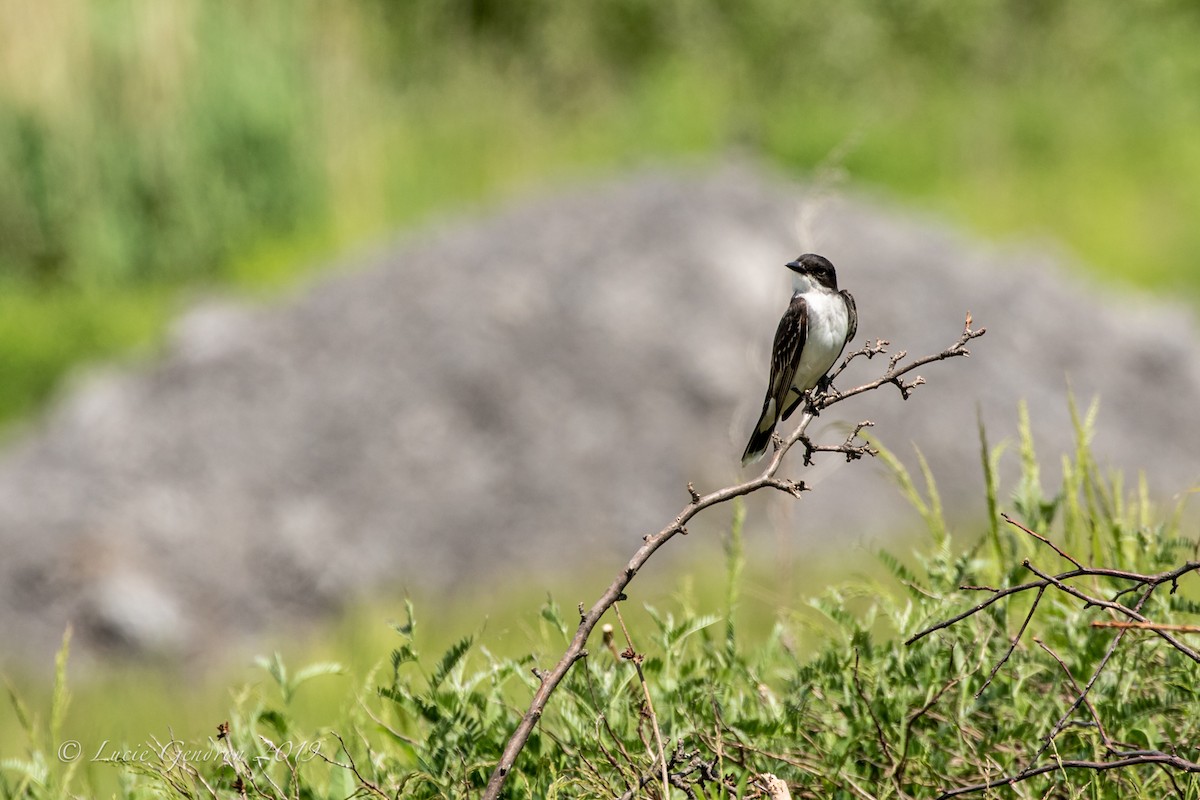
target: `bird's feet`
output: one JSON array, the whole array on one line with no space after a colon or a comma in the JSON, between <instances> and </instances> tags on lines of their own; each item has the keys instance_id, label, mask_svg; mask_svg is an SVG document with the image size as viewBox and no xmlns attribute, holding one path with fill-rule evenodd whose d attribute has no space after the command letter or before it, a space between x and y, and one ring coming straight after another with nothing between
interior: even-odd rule
<instances>
[{"instance_id":1,"label":"bird's feet","mask_svg":"<svg viewBox=\"0 0 1200 800\"><path fill-rule=\"evenodd\" d=\"M806 392L805 398L805 411L813 417L818 417L820 413L821 400L824 395L819 388Z\"/></svg>"},{"instance_id":2,"label":"bird's feet","mask_svg":"<svg viewBox=\"0 0 1200 800\"><path fill-rule=\"evenodd\" d=\"M826 407L841 398L842 394L834 387L831 381L827 375L821 379L813 391L809 404L814 416L818 415L820 408Z\"/></svg>"}]
</instances>

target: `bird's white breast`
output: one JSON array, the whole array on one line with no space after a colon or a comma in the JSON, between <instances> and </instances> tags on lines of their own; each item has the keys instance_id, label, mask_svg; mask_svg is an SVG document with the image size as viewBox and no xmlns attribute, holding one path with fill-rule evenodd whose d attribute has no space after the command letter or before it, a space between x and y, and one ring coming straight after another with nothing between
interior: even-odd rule
<instances>
[{"instance_id":1,"label":"bird's white breast","mask_svg":"<svg viewBox=\"0 0 1200 800\"><path fill-rule=\"evenodd\" d=\"M814 386L834 364L845 346L849 322L848 308L843 297L835 292L812 290L803 294L808 308L808 325L807 336L793 381L793 387L801 394Z\"/></svg>"}]
</instances>

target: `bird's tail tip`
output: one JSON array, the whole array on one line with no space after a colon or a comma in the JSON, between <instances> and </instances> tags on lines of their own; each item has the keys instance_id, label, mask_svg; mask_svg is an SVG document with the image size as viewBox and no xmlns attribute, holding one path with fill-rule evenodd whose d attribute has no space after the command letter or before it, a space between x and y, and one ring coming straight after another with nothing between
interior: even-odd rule
<instances>
[{"instance_id":1,"label":"bird's tail tip","mask_svg":"<svg viewBox=\"0 0 1200 800\"><path fill-rule=\"evenodd\" d=\"M741 459L741 466L746 467L760 460L766 452L770 442L773 431L773 427L765 431L756 431L749 442Z\"/></svg>"},{"instance_id":2,"label":"bird's tail tip","mask_svg":"<svg viewBox=\"0 0 1200 800\"><path fill-rule=\"evenodd\" d=\"M758 452L745 454L742 458L740 464L743 468L748 467L760 460L765 452L766 451L760 451Z\"/></svg>"}]
</instances>

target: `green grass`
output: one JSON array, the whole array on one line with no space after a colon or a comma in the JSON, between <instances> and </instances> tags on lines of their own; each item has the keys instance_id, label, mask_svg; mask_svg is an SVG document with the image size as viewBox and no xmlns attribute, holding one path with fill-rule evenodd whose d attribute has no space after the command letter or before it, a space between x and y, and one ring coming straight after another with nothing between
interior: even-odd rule
<instances>
[{"instance_id":1,"label":"green grass","mask_svg":"<svg viewBox=\"0 0 1200 800\"><path fill-rule=\"evenodd\" d=\"M315 732L348 715L370 672L384 665L397 640L391 622L404 619L406 597L385 595L348 609L336 619L301 631L273 634L236 656L175 666L124 664L93 665L74 676L58 740L81 743L80 778L100 797L119 791L117 768L92 760L96 753L142 749L151 738L203 743L232 712L241 696L272 702L282 700L269 674L255 663L257 657L279 652L286 665L336 663L345 666L345 673L307 682L288 704L287 713L297 729ZM475 594L465 590L449 600L443 594L419 594L411 598L420 615L422 649L440 654L468 633L498 658L521 659L535 642L547 659L556 643L545 641L544 621L536 613L551 594L567 606L593 601L612 576L616 566L584 575L541 576ZM819 586L844 558L833 553L814 557L797 570L752 557L738 588L741 635L754 638L767 637L781 612L796 623L798 637L819 642L820 628L805 610L811 586ZM638 602L625 609L626 618L636 631L654 623L641 604L667 609L685 608L698 615L719 614L725 602L724 566L713 551L673 570L648 569L637 595ZM47 725L53 692L46 670L18 671L6 677L29 711ZM7 701L0 703L0 759L25 757L32 742ZM859 548L860 560L870 569L871 551ZM53 760L54 748L40 745ZM884 576L877 567L870 574Z\"/></svg>"},{"instance_id":2,"label":"green grass","mask_svg":"<svg viewBox=\"0 0 1200 800\"><path fill-rule=\"evenodd\" d=\"M0 421L36 409L72 364L151 342L189 287L261 291L283 286L358 243L457 209L497 203L534 187L578 181L651 162L705 161L747 152L803 177L836 151L852 180L878 186L989 236L1048 236L1063 242L1105 277L1197 296L1200 285L1200 195L1191 190L1200 180L1199 16L1190 4L1169 0L1098 7L1085 0L878 3L872 0L825 4L762 0L733 5L722 0L623 0L602 5L482 0L427 2L264 0L251 6L226 1L81 0L47 16L33 0L2 0L0 9L0 222L0 274L9 305L38 320L27 336L14 324L0 340L0 362L6 367Z\"/></svg>"}]
</instances>

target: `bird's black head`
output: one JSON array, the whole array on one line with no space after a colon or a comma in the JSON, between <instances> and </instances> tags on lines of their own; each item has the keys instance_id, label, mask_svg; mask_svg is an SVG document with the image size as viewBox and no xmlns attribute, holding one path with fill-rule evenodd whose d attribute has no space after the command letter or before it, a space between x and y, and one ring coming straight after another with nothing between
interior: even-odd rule
<instances>
[{"instance_id":1,"label":"bird's black head","mask_svg":"<svg viewBox=\"0 0 1200 800\"><path fill-rule=\"evenodd\" d=\"M799 274L807 276L814 283L819 284L831 290L837 291L837 279L834 265L826 258L816 254L809 253L800 256L793 261L786 264L786 266Z\"/></svg>"}]
</instances>

